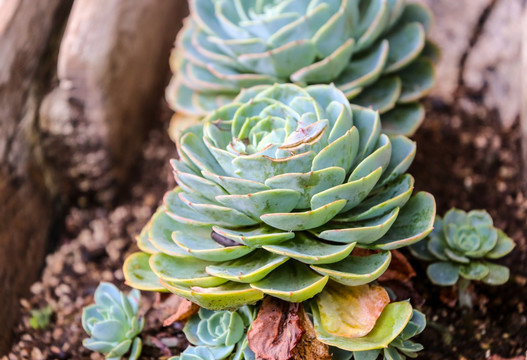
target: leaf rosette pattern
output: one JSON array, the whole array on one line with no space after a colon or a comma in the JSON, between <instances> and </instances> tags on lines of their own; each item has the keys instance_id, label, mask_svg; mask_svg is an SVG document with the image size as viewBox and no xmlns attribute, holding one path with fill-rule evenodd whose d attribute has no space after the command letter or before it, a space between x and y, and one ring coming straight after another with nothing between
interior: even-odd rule
<instances>
[{"instance_id":1,"label":"leaf rosette pattern","mask_svg":"<svg viewBox=\"0 0 527 360\"><path fill-rule=\"evenodd\" d=\"M411 134L418 128L424 116L424 110L418 102L434 85L434 63L438 56L438 49L425 38L433 18L430 10L420 3L407 3L403 0L249 0L190 0L190 13L177 39L170 63L175 74L167 91L167 99L174 110L200 116L205 115L232 101L242 89L257 85L292 82L299 84L324 84L333 83L357 104L372 108L383 113L383 128L390 133Z\"/></svg>"},{"instance_id":2,"label":"leaf rosette pattern","mask_svg":"<svg viewBox=\"0 0 527 360\"><path fill-rule=\"evenodd\" d=\"M421 192L412 196L414 180L407 172L415 153L415 144L404 136L388 136L381 133L379 114L372 110L350 105L344 94L333 85L319 85L302 88L292 84L253 87L241 93L234 102L215 111L200 124L183 131L177 141L179 159L171 161L179 187L165 195L163 204L139 237L140 253L133 254L125 261L124 270L128 284L140 289L173 292L209 309L235 308L258 301L266 294L291 302L301 302L321 292L329 279L343 285L356 286L373 282L387 269L391 258L390 250L413 244L431 232L435 213L435 202L430 194ZM353 256L352 251L355 246L378 250L369 256Z\"/></svg>"},{"instance_id":3,"label":"leaf rosette pattern","mask_svg":"<svg viewBox=\"0 0 527 360\"><path fill-rule=\"evenodd\" d=\"M515 246L514 241L507 236L504 232L494 227L492 217L485 210L474 210L467 212L454 208L448 211L443 218L437 215L432 233L421 243L413 245L410 249L415 256L422 260L433 262L428 266L427 275L434 284L444 286L454 285L461 277L468 280L480 280L489 285L501 285L509 279L509 269L502 265L492 263L491 260L500 258L511 252Z\"/></svg>"},{"instance_id":4,"label":"leaf rosette pattern","mask_svg":"<svg viewBox=\"0 0 527 360\"><path fill-rule=\"evenodd\" d=\"M134 288L127 296L118 290L116 286L110 283L102 282L97 288L94 295L95 303L84 308L82 314L82 325L84 329L90 337L83 341L83 345L90 350L100 352L104 354L106 359L119 359L123 356L130 350L129 359L132 360L138 359L142 349L142 341L138 336L144 328L144 318L138 316L140 297L140 292Z\"/></svg>"},{"instance_id":5,"label":"leaf rosette pattern","mask_svg":"<svg viewBox=\"0 0 527 360\"><path fill-rule=\"evenodd\" d=\"M256 315L256 310L252 307L244 306L236 311L212 311L201 308L198 313L192 316L186 324L183 330L187 339L192 345L188 347L185 351L178 356L170 358L172 360L219 360L223 359L242 360L254 360L255 356L248 346L246 334Z\"/></svg>"}]
</instances>

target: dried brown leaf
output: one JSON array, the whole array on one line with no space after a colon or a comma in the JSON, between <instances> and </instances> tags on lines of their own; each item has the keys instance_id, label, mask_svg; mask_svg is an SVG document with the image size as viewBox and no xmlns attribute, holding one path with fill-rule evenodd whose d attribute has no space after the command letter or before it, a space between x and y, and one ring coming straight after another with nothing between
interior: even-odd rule
<instances>
[{"instance_id":1,"label":"dried brown leaf","mask_svg":"<svg viewBox=\"0 0 527 360\"><path fill-rule=\"evenodd\" d=\"M452 308L455 307L458 300L458 295L457 286L449 286L451 287L447 287L441 288L440 293L440 298L441 302Z\"/></svg>"},{"instance_id":2,"label":"dried brown leaf","mask_svg":"<svg viewBox=\"0 0 527 360\"><path fill-rule=\"evenodd\" d=\"M293 351L303 336L304 332L299 314L301 305L297 303L289 303L273 297L268 296L264 300L256 318L252 324L252 329L247 333L248 345L255 354L257 360L287 360L292 359L294 355Z\"/></svg>"},{"instance_id":3,"label":"dried brown leaf","mask_svg":"<svg viewBox=\"0 0 527 360\"><path fill-rule=\"evenodd\" d=\"M384 273L378 280L381 281L400 280L398 281L406 282L416 275L416 272L403 254L397 250L391 250L392 257L391 262L388 268Z\"/></svg>"},{"instance_id":4,"label":"dried brown leaf","mask_svg":"<svg viewBox=\"0 0 527 360\"><path fill-rule=\"evenodd\" d=\"M172 313L174 313L163 321L163 326L168 326L172 324L177 321L184 321L186 320L199 311L199 306L188 300L178 296L174 295L177 298L170 298L170 304L166 304L170 307Z\"/></svg>"},{"instance_id":5,"label":"dried brown leaf","mask_svg":"<svg viewBox=\"0 0 527 360\"><path fill-rule=\"evenodd\" d=\"M316 338L316 334L312 323L302 305L299 312L300 326L304 329L304 333L297 346L293 350L293 360L331 360L332 356L329 352L329 346L321 342Z\"/></svg>"},{"instance_id":6,"label":"dried brown leaf","mask_svg":"<svg viewBox=\"0 0 527 360\"><path fill-rule=\"evenodd\" d=\"M380 250L367 249L363 248L355 247L352 252L351 255L356 256L369 256L380 252Z\"/></svg>"}]
</instances>

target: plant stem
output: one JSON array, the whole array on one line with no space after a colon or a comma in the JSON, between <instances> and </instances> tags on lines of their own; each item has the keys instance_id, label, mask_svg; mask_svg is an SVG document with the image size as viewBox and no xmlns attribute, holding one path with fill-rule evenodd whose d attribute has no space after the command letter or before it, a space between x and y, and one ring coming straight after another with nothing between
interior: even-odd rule
<instances>
[{"instance_id":1,"label":"plant stem","mask_svg":"<svg viewBox=\"0 0 527 360\"><path fill-rule=\"evenodd\" d=\"M457 285L458 285L458 298L460 307L463 307L467 308L471 310L473 307L472 299L472 295L468 289L468 288L470 284L470 280L460 277L460 278Z\"/></svg>"}]
</instances>

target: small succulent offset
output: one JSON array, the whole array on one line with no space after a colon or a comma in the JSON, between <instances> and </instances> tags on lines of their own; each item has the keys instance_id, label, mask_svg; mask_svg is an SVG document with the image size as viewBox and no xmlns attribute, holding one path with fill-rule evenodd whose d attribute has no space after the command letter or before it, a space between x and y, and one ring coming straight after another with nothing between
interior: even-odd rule
<instances>
[{"instance_id":1,"label":"small succulent offset","mask_svg":"<svg viewBox=\"0 0 527 360\"><path fill-rule=\"evenodd\" d=\"M140 292L135 289L130 292L128 296L119 291L117 287L110 283L102 282L97 288L94 294L95 304L88 306L83 309L82 320L82 325L85 330L91 337L84 340L83 345L90 350L100 352L106 355L106 359L119 359L127 353L131 349L128 359L133 360L138 359L142 348L141 338L137 337L142 330L144 325L144 319L138 317L138 310L140 299Z\"/></svg>"},{"instance_id":2,"label":"small succulent offset","mask_svg":"<svg viewBox=\"0 0 527 360\"><path fill-rule=\"evenodd\" d=\"M418 102L433 86L435 74L432 62L438 56L436 46L425 39L432 20L432 14L428 8L418 3L408 3L404 0L261 0L256 1L226 0L190 0L190 15L178 37L170 65L175 74L167 91L167 100L176 111L200 116L205 115L232 101L242 89L258 85L291 82L304 85L334 83L354 103L381 111L384 131L392 133L412 134L424 118L424 109Z\"/></svg>"},{"instance_id":3,"label":"small succulent offset","mask_svg":"<svg viewBox=\"0 0 527 360\"><path fill-rule=\"evenodd\" d=\"M201 308L198 313L192 316L183 329L188 341L192 344L183 353L178 356L170 358L172 360L219 360L223 359L238 360L254 360L255 356L247 345L247 332L256 315L256 310L254 307L244 306L235 311L212 311Z\"/></svg>"},{"instance_id":4,"label":"small succulent offset","mask_svg":"<svg viewBox=\"0 0 527 360\"><path fill-rule=\"evenodd\" d=\"M53 311L52 306L48 305L43 308L38 310L31 310L31 317L29 321L31 328L36 329L45 329L49 324L52 313L53 315Z\"/></svg>"},{"instance_id":5,"label":"small succulent offset","mask_svg":"<svg viewBox=\"0 0 527 360\"><path fill-rule=\"evenodd\" d=\"M410 250L417 258L434 263L428 266L427 273L431 281L436 285L447 286L456 284L460 278L466 280L480 280L489 285L501 285L509 279L509 269L502 265L495 264L489 261L503 257L513 250L515 243L504 232L494 227L492 217L485 210L474 210L467 212L456 209L450 209L443 218L438 216L435 221L434 230L425 240L412 246Z\"/></svg>"},{"instance_id":6,"label":"small succulent offset","mask_svg":"<svg viewBox=\"0 0 527 360\"><path fill-rule=\"evenodd\" d=\"M165 195L164 203L139 237L140 252L131 255L124 263L125 278L130 286L143 290L170 291L212 310L232 309L259 301L267 294L290 302L302 302L321 292L330 279L340 285L357 286L372 282L385 271L391 260L390 250L413 244L431 232L435 213L435 202L430 194L421 192L412 196L414 180L406 171L412 162L416 145L404 136L389 137L381 133L379 114L372 110L350 105L344 94L333 85L317 85L304 88L291 84L279 84L271 86L258 86L242 92L233 103L216 110L201 123L182 132L177 142L180 159L171 161L179 187ZM381 250L368 256L354 256L351 252L356 247Z\"/></svg>"},{"instance_id":7,"label":"small succulent offset","mask_svg":"<svg viewBox=\"0 0 527 360\"><path fill-rule=\"evenodd\" d=\"M450 209L443 218L437 217L431 234L423 241L412 246L410 250L416 257L422 260L432 262L427 269L428 276L435 285L445 286L458 285L459 304L464 307L472 308L472 297L468 289L469 284L471 280L479 280L490 285L501 285L509 280L509 269L503 265L495 264L489 261L503 257L512 251L515 246L514 241L508 237L504 232L494 227L492 217L485 210L473 210L468 213L457 209Z\"/></svg>"}]
</instances>

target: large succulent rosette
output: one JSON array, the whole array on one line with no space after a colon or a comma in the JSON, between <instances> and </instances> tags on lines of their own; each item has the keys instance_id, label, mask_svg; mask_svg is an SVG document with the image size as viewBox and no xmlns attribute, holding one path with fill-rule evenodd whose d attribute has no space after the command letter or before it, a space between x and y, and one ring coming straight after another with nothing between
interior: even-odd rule
<instances>
[{"instance_id":1,"label":"large succulent rosette","mask_svg":"<svg viewBox=\"0 0 527 360\"><path fill-rule=\"evenodd\" d=\"M302 84L322 84L334 83L354 103L381 111L384 132L410 134L416 130L424 116L424 111L417 101L430 90L434 81L434 70L432 62L438 56L436 47L425 39L432 20L431 12L422 4L408 3L404 0L190 0L190 14L178 37L170 65L175 74L167 91L167 99L175 111L195 115L205 115L232 101L242 89L257 85L291 82Z\"/></svg>"},{"instance_id":2,"label":"large succulent rosette","mask_svg":"<svg viewBox=\"0 0 527 360\"><path fill-rule=\"evenodd\" d=\"M168 290L209 309L234 308L260 300L266 294L293 302L302 302L322 291L329 279L342 285L355 286L370 283L379 277L390 264L390 250L415 243L431 232L435 213L435 202L430 194L421 192L412 196L414 180L406 171L412 162L416 145L404 136L388 136L381 133L379 115L375 111L350 105L343 93L332 85L319 85L303 88L290 84L255 87L243 92L232 103L212 113L203 122L182 132L177 143L180 159L171 161L179 187L165 194L164 202L138 240L142 252L129 256L124 267L127 282L134 287L147 290ZM379 250L368 256L353 256L354 246Z\"/></svg>"}]
</instances>

